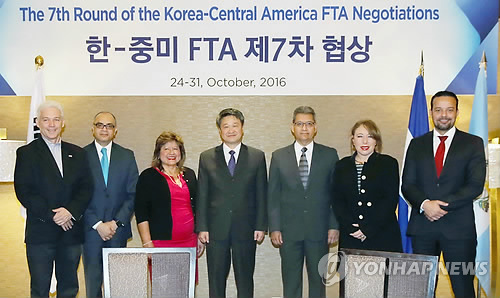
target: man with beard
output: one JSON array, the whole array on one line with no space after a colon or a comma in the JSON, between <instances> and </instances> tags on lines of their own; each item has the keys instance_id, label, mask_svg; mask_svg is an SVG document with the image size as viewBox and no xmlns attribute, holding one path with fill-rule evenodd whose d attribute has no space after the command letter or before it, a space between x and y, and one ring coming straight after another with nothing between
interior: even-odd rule
<instances>
[{"instance_id":1,"label":"man with beard","mask_svg":"<svg viewBox=\"0 0 500 298\"><path fill-rule=\"evenodd\" d=\"M412 140L407 150L402 181L402 193L412 206L412 212L407 233L412 239L414 253L440 256L442 251L449 272L452 286L455 297L474 297L474 289L473 285L474 271L467 268L473 268L476 254L476 233L473 209L473 201L482 192L485 180L486 165L482 139L459 130L454 126L458 112L458 98L454 93L447 91L440 91L432 97L430 111L434 125L434 130L422 136Z\"/></svg>"}]
</instances>

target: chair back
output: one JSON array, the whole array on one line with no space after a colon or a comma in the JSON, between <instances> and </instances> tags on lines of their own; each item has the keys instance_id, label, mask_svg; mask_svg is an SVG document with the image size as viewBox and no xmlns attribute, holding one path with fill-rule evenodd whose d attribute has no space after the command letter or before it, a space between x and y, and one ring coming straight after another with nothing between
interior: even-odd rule
<instances>
[{"instance_id":1,"label":"chair back","mask_svg":"<svg viewBox=\"0 0 500 298\"><path fill-rule=\"evenodd\" d=\"M340 297L434 297L434 292L436 284L436 276L438 273L438 257L434 256L388 252L348 249L341 249L339 253L340 257L340 265L339 272L342 278L340 284Z\"/></svg>"},{"instance_id":2,"label":"chair back","mask_svg":"<svg viewBox=\"0 0 500 298\"><path fill-rule=\"evenodd\" d=\"M103 279L104 293L104 297L185 297L194 298L196 253L196 248L103 248L103 268L104 274Z\"/></svg>"}]
</instances>

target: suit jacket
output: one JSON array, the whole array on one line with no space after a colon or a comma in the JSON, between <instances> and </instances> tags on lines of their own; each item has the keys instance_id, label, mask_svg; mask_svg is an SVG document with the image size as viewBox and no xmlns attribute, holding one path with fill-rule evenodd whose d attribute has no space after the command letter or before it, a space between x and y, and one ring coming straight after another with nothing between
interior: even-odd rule
<instances>
[{"instance_id":1,"label":"suit jacket","mask_svg":"<svg viewBox=\"0 0 500 298\"><path fill-rule=\"evenodd\" d=\"M446 159L440 177L437 177L433 149L433 131L412 140L407 150L402 182L402 193L412 206L412 211L407 233L409 235L424 235L430 233L440 233L449 239L465 239L476 238L476 234L473 207L473 200L483 191L486 169L484 147L481 138L462 132L457 129L447 154ZM449 213L437 221L431 222L425 217L424 213L420 213L420 206L425 199L434 200L440 200L450 204L446 207L441 207Z\"/></svg>"},{"instance_id":2,"label":"suit jacket","mask_svg":"<svg viewBox=\"0 0 500 298\"><path fill-rule=\"evenodd\" d=\"M92 181L85 151L78 146L62 141L61 146L63 173L63 177L47 145L43 139L39 138L24 146L18 148L15 170L14 184L17 198L27 210L27 216L25 236L25 243L38 244L60 242L68 244L77 244L83 242L83 225L81 219L91 197ZM59 226L54 223L52 209L63 207L70 212L75 220L73 228L66 232Z\"/></svg>"},{"instance_id":3,"label":"suit jacket","mask_svg":"<svg viewBox=\"0 0 500 298\"><path fill-rule=\"evenodd\" d=\"M400 231L395 212L399 199L399 169L397 160L390 156L374 152L362 167L360 191L358 191L358 176L355 161L356 154L345 157L337 163L334 176L334 199L332 205L335 206L334 211L340 224L340 247L345 248L402 252L402 245ZM349 235L359 229L368 237L363 242ZM351 225L357 223L359 228Z\"/></svg>"},{"instance_id":4,"label":"suit jacket","mask_svg":"<svg viewBox=\"0 0 500 298\"><path fill-rule=\"evenodd\" d=\"M84 215L85 231L86 241L102 241L97 232L91 227L99 221L107 222L113 220L118 220L126 226L118 228L117 232L114 237L124 240L132 237L130 220L132 216L134 206L135 190L138 177L138 171L136 161L133 152L113 142L112 144L107 187L105 183L99 158L94 142L92 142L84 148L86 150L93 179L94 184L93 195L89 205Z\"/></svg>"},{"instance_id":5,"label":"suit jacket","mask_svg":"<svg viewBox=\"0 0 500 298\"><path fill-rule=\"evenodd\" d=\"M173 222L171 210L171 195L168 183L165 178L154 168L148 168L141 173L137 185L137 189L135 203L135 210L137 223L148 221L152 240L172 240L172 232ZM195 212L197 186L197 180L194 172L191 168L184 167L183 177L189 189L192 209L194 216Z\"/></svg>"},{"instance_id":6,"label":"suit jacket","mask_svg":"<svg viewBox=\"0 0 500 298\"><path fill-rule=\"evenodd\" d=\"M284 240L327 240L328 229L338 229L338 224L331 207L331 200L333 193L333 178L335 165L338 160L338 155L335 149L320 144L314 143L311 165L307 189L304 188L299 175L299 170L293 144L277 150L273 153L270 168L268 199L269 227L271 232L281 231Z\"/></svg>"},{"instance_id":7,"label":"suit jacket","mask_svg":"<svg viewBox=\"0 0 500 298\"><path fill-rule=\"evenodd\" d=\"M209 231L210 239L219 240L227 239L230 234L233 239L242 240L254 240L254 231L267 231L267 212L266 207L267 185L267 176L265 156L262 151L242 144L235 169L234 176L230 175L224 156L222 144L202 153L199 160L197 223L197 231Z\"/></svg>"}]
</instances>

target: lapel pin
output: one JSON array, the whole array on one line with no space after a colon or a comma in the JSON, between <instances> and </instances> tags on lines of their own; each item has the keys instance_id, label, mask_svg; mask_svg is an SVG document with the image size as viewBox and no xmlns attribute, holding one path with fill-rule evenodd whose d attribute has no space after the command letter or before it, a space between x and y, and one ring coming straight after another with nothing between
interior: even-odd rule
<instances>
[{"instance_id":1,"label":"lapel pin","mask_svg":"<svg viewBox=\"0 0 500 298\"><path fill-rule=\"evenodd\" d=\"M70 154L67 156L70 158L74 157Z\"/></svg>"}]
</instances>

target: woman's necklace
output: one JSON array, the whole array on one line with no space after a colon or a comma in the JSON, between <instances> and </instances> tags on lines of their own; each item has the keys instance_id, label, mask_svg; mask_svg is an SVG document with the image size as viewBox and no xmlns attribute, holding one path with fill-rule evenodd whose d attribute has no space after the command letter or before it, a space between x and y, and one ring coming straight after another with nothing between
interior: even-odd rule
<instances>
[{"instance_id":1,"label":"woman's necklace","mask_svg":"<svg viewBox=\"0 0 500 298\"><path fill-rule=\"evenodd\" d=\"M171 175L166 171L165 172L165 173L169 178L172 182L180 187L182 187L182 182L180 178L180 174L175 175L177 176Z\"/></svg>"},{"instance_id":2,"label":"woman's necklace","mask_svg":"<svg viewBox=\"0 0 500 298\"><path fill-rule=\"evenodd\" d=\"M355 160L356 164L361 164L362 166L365 162L364 161L360 161L356 159Z\"/></svg>"}]
</instances>

